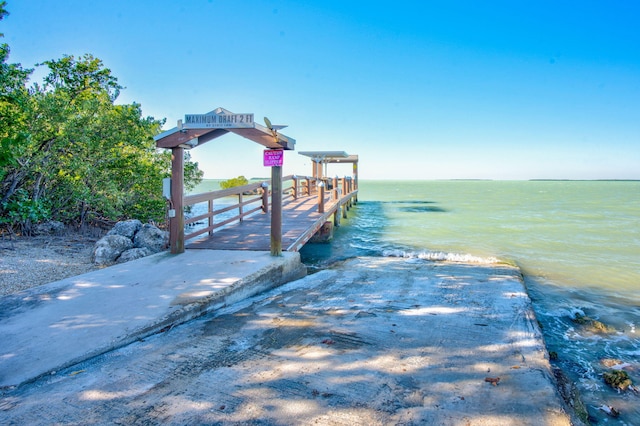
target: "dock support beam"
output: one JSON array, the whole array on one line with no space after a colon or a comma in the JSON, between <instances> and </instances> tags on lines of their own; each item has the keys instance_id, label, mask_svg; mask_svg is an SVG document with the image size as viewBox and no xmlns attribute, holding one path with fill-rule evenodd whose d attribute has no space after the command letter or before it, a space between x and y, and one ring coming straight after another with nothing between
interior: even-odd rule
<instances>
[{"instance_id":1,"label":"dock support beam","mask_svg":"<svg viewBox=\"0 0 640 426\"><path fill-rule=\"evenodd\" d=\"M171 193L171 197L173 216L169 218L170 238L170 253L175 254L184 253L185 249L184 243L184 219L183 198L184 176L184 148L180 147L174 147L172 151Z\"/></svg>"},{"instance_id":2,"label":"dock support beam","mask_svg":"<svg viewBox=\"0 0 640 426\"><path fill-rule=\"evenodd\" d=\"M270 247L272 256L282 256L282 194L283 190L282 179L282 166L273 166L271 169L272 195L271 222L271 236Z\"/></svg>"}]
</instances>

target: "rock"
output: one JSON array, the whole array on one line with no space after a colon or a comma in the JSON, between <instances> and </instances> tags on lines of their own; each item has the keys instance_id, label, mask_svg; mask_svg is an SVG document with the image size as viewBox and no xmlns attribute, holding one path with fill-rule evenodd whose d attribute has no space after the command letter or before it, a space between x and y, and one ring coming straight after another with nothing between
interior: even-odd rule
<instances>
[{"instance_id":1,"label":"rock","mask_svg":"<svg viewBox=\"0 0 640 426\"><path fill-rule=\"evenodd\" d=\"M623 361L619 359L607 358L603 359L601 359L600 362L603 366L614 370L620 370L632 367L632 364Z\"/></svg>"},{"instance_id":2,"label":"rock","mask_svg":"<svg viewBox=\"0 0 640 426\"><path fill-rule=\"evenodd\" d=\"M114 227L106 235L120 235L128 238L132 240L137 232L142 228L142 222L136 219L130 219L132 220L121 221L116 223Z\"/></svg>"},{"instance_id":3,"label":"rock","mask_svg":"<svg viewBox=\"0 0 640 426\"><path fill-rule=\"evenodd\" d=\"M65 226L62 222L56 221L51 221L39 224L35 227L35 235L55 235L60 234L65 230Z\"/></svg>"},{"instance_id":4,"label":"rock","mask_svg":"<svg viewBox=\"0 0 640 426\"><path fill-rule=\"evenodd\" d=\"M143 257L162 251L168 244L168 232L163 231L152 225L148 224L143 224L138 220L133 219L119 222L108 232L106 236L97 242L94 248L93 255L93 259L94 263L101 264L122 263Z\"/></svg>"},{"instance_id":5,"label":"rock","mask_svg":"<svg viewBox=\"0 0 640 426\"><path fill-rule=\"evenodd\" d=\"M117 260L117 263L123 263L145 257L154 253L150 249L146 247L140 248L133 248L125 251L121 254Z\"/></svg>"},{"instance_id":6,"label":"rock","mask_svg":"<svg viewBox=\"0 0 640 426\"><path fill-rule=\"evenodd\" d=\"M135 248L147 248L154 253L159 252L166 248L168 241L168 232L163 231L152 225L148 224L144 224L136 234L133 241Z\"/></svg>"},{"instance_id":7,"label":"rock","mask_svg":"<svg viewBox=\"0 0 640 426\"><path fill-rule=\"evenodd\" d=\"M110 264L115 262L122 253L129 249L133 248L133 242L127 237L120 235L111 234L104 237L97 241L92 254L92 261L97 264Z\"/></svg>"}]
</instances>

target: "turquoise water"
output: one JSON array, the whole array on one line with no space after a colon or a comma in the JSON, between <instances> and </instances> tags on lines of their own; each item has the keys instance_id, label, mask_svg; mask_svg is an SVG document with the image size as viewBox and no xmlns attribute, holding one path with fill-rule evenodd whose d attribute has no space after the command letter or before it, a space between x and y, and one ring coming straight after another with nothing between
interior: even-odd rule
<instances>
[{"instance_id":1,"label":"turquoise water","mask_svg":"<svg viewBox=\"0 0 640 426\"><path fill-rule=\"evenodd\" d=\"M610 424L640 425L640 396L632 392L618 393L605 385L601 374L609 369L602 364L611 359L619 360L636 385L640 384L640 336L637 329L640 322L640 181L360 181L359 204L350 210L348 220L337 230L332 244L308 244L301 251L303 261L312 269L325 267L339 260L355 256L398 256L483 262L505 260L516 263L521 269L549 350L558 353L557 365L577 383L594 422ZM577 312L615 328L614 332L603 334L588 332L572 321ZM601 410L601 406L613 406L623 413L616 419L610 418ZM206 181L193 192L218 189L219 181Z\"/></svg>"},{"instance_id":2,"label":"turquoise water","mask_svg":"<svg viewBox=\"0 0 640 426\"><path fill-rule=\"evenodd\" d=\"M300 251L306 264L320 268L342 258L360 255L415 257L486 262L496 259L513 261L521 268L549 349L558 353L557 364L578 383L593 419L615 424L640 424L640 397L632 392L618 394L603 383L602 373L608 369L602 364L608 359L620 360L636 385L640 384L640 336L636 329L640 321L640 182L609 181L360 181L359 204L350 211L348 223L338 229L330 245L308 245ZM577 312L616 328L615 332L604 334L592 333L581 328L571 320ZM612 405L623 413L618 419L609 418L597 407Z\"/></svg>"}]
</instances>

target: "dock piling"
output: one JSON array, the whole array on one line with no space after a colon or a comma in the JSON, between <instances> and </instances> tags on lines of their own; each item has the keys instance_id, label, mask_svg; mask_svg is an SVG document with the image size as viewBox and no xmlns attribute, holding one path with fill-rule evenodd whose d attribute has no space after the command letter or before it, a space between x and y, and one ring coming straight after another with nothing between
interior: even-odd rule
<instances>
[{"instance_id":1,"label":"dock piling","mask_svg":"<svg viewBox=\"0 0 640 426\"><path fill-rule=\"evenodd\" d=\"M271 227L271 234L270 251L272 256L282 256L282 194L283 190L282 179L282 166L273 166L271 169L272 192Z\"/></svg>"}]
</instances>

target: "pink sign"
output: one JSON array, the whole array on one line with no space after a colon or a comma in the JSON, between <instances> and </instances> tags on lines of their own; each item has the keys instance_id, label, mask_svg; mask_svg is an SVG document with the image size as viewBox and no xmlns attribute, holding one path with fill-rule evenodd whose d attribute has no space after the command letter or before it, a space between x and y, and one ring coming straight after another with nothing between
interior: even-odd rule
<instances>
[{"instance_id":1,"label":"pink sign","mask_svg":"<svg viewBox=\"0 0 640 426\"><path fill-rule=\"evenodd\" d=\"M266 167L283 166L283 150L264 150L263 161L264 166Z\"/></svg>"}]
</instances>

